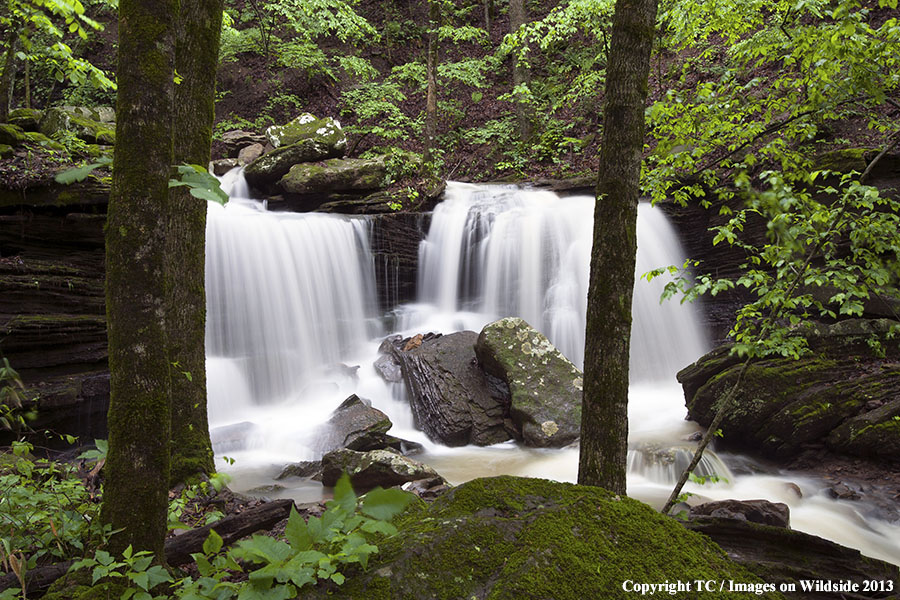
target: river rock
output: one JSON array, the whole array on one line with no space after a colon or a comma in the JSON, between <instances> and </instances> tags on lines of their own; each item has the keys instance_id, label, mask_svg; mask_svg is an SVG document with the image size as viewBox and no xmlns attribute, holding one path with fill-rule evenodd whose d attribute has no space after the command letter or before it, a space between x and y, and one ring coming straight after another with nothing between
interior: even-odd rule
<instances>
[{"instance_id":1,"label":"river rock","mask_svg":"<svg viewBox=\"0 0 900 600\"><path fill-rule=\"evenodd\" d=\"M256 160L264 153L264 146L259 143L253 143L241 149L238 154L238 162L242 165L247 165Z\"/></svg>"},{"instance_id":2,"label":"river rock","mask_svg":"<svg viewBox=\"0 0 900 600\"><path fill-rule=\"evenodd\" d=\"M332 150L318 139L305 139L293 144L280 147L268 153L262 155L248 165L245 170L245 176L249 184L259 189L267 189L288 173L295 164L317 161L333 156Z\"/></svg>"},{"instance_id":3,"label":"river rock","mask_svg":"<svg viewBox=\"0 0 900 600\"><path fill-rule=\"evenodd\" d=\"M239 159L233 158L223 158L221 159L217 159L210 162L210 171L215 175L220 177L232 169L240 165Z\"/></svg>"},{"instance_id":4,"label":"river rock","mask_svg":"<svg viewBox=\"0 0 900 600\"><path fill-rule=\"evenodd\" d=\"M499 320L485 326L475 343L475 353L483 370L506 383L511 395L510 416L520 431L526 445L538 447L561 447L569 444L578 438L580 433L582 390L582 373L552 345L546 337L520 318L512 317Z\"/></svg>"},{"instance_id":5,"label":"river rock","mask_svg":"<svg viewBox=\"0 0 900 600\"><path fill-rule=\"evenodd\" d=\"M763 584L763 580L731 560L709 539L690 531L642 503L598 488L543 480L504 476L470 481L447 491L432 503L416 502L395 520L400 533L378 542L379 552L371 557L367 570L347 579L339 588L309 590L304 598L401 599L412 600L490 598L496 600L576 600L642 597L628 586L640 583L709 580ZM702 594L662 594L666 597L685 598L706 597ZM754 598L783 598L779 593L764 593Z\"/></svg>"},{"instance_id":6,"label":"river rock","mask_svg":"<svg viewBox=\"0 0 900 600\"><path fill-rule=\"evenodd\" d=\"M886 320L850 320L832 325L810 325L806 331L810 348L815 352L797 360L786 358L768 358L751 363L746 372L736 401L721 425L724 441L773 458L788 458L798 455L807 445L827 443L830 449L838 453L894 460L900 441L900 419L894 419L900 407L893 403L900 394L900 366L895 341L886 347L886 359L873 354L866 341L871 334L889 330L893 322ZM714 415L716 402L733 386L741 367L739 360L728 353L728 348L722 346L680 372L677 377L684 387L690 417L703 425L709 425Z\"/></svg>"},{"instance_id":7,"label":"river rock","mask_svg":"<svg viewBox=\"0 0 900 600\"><path fill-rule=\"evenodd\" d=\"M223 134L220 141L224 146L228 157L236 158L243 147L258 143L264 146L267 142L266 136L248 131L242 130L231 130Z\"/></svg>"},{"instance_id":8,"label":"river rock","mask_svg":"<svg viewBox=\"0 0 900 600\"><path fill-rule=\"evenodd\" d=\"M362 159L356 158L340 159L334 158L315 163L307 162L293 165L277 184L280 189L289 194L329 194L335 192L354 192L380 189L385 185L388 177L384 159L381 157L372 159Z\"/></svg>"},{"instance_id":9,"label":"river rock","mask_svg":"<svg viewBox=\"0 0 900 600\"><path fill-rule=\"evenodd\" d=\"M298 477L316 480L321 480L322 474L322 461L301 461L286 465L275 479L280 480L292 477Z\"/></svg>"},{"instance_id":10,"label":"river rock","mask_svg":"<svg viewBox=\"0 0 900 600\"><path fill-rule=\"evenodd\" d=\"M393 347L393 354L400 364L409 395L409 399L416 425L434 441L449 446L458 446L471 444L485 446L505 441L513 437L515 429L507 418L508 392L500 382L492 380L478 367L473 346L478 336L474 332L464 331L437 337L424 336L420 345L407 351L400 349L407 344L401 340L402 347Z\"/></svg>"},{"instance_id":11,"label":"river rock","mask_svg":"<svg viewBox=\"0 0 900 600\"><path fill-rule=\"evenodd\" d=\"M318 431L319 445L324 453L335 449L344 448L360 451L385 448L387 444L386 433L392 426L390 419L381 411L372 407L370 401L363 400L354 394L347 398L332 414L328 421L320 427Z\"/></svg>"},{"instance_id":12,"label":"river rock","mask_svg":"<svg viewBox=\"0 0 900 600\"><path fill-rule=\"evenodd\" d=\"M370 489L377 486L388 487L418 480L440 477L432 468L410 458L389 450L374 450L366 452L359 452L347 449L340 449L325 454L322 459L323 472L322 477L323 486L334 487L343 472L348 473L353 486L357 491Z\"/></svg>"},{"instance_id":13,"label":"river rock","mask_svg":"<svg viewBox=\"0 0 900 600\"><path fill-rule=\"evenodd\" d=\"M307 139L313 139L329 149L332 156L342 156L346 146L346 138L339 122L330 117L318 118L310 113L303 113L285 125L277 125L267 128L265 135L270 144L275 148L291 145Z\"/></svg>"},{"instance_id":14,"label":"river rock","mask_svg":"<svg viewBox=\"0 0 900 600\"><path fill-rule=\"evenodd\" d=\"M98 121L97 114L87 109L82 110L78 107L53 107L45 111L39 126L40 132L49 137L61 131L69 131L73 133L79 138L89 143L106 144L115 144L115 127L111 123Z\"/></svg>"},{"instance_id":15,"label":"river rock","mask_svg":"<svg viewBox=\"0 0 900 600\"><path fill-rule=\"evenodd\" d=\"M790 521L790 511L788 505L781 503L774 503L763 499L755 500L730 500L726 500L709 502L692 507L690 511L690 518L706 516L717 518L735 519L779 527L788 528Z\"/></svg>"}]
</instances>

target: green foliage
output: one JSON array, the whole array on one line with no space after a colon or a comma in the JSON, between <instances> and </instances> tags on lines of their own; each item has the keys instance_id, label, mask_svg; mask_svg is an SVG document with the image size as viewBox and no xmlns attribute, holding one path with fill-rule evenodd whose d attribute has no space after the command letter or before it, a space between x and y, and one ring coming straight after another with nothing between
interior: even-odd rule
<instances>
[{"instance_id":1,"label":"green foliage","mask_svg":"<svg viewBox=\"0 0 900 600\"><path fill-rule=\"evenodd\" d=\"M86 568L91 569L91 580L93 585L104 579L113 579L120 578L126 581L127 588L119 600L150 600L154 597L149 592L159 585L173 581L171 575L160 564L154 564L154 559L152 553L145 551L133 552L131 545L124 550L121 560L117 560L110 554L103 550L97 550L93 556L76 561L71 567L71 571Z\"/></svg>"},{"instance_id":2,"label":"green foliage","mask_svg":"<svg viewBox=\"0 0 900 600\"><path fill-rule=\"evenodd\" d=\"M207 171L202 165L185 164L177 166L178 178L169 179L169 188L183 186L188 187L191 195L201 200L216 202L223 205L228 202L228 196L220 187L218 179Z\"/></svg>"},{"instance_id":3,"label":"green foliage","mask_svg":"<svg viewBox=\"0 0 900 600\"><path fill-rule=\"evenodd\" d=\"M80 555L90 543L101 543L111 532L98 524L99 505L78 477L74 466L49 462L36 462L30 455L31 445L24 442L13 442L12 455L3 455L3 465L0 469L0 562L10 563L10 557L14 557L28 569L33 569L42 560L60 561Z\"/></svg>"},{"instance_id":4,"label":"green foliage","mask_svg":"<svg viewBox=\"0 0 900 600\"><path fill-rule=\"evenodd\" d=\"M102 71L83 58L77 57L65 40L71 34L82 40L87 40L89 31L103 29L99 23L87 16L84 6L79 0L5 0L5 10L0 11L0 30L18 32L18 50L16 54L19 60L28 61L49 70L52 76L59 82L67 80L76 86L86 84L102 89L115 89L115 83ZM1 43L7 44L5 36Z\"/></svg>"},{"instance_id":5,"label":"green foliage","mask_svg":"<svg viewBox=\"0 0 900 600\"><path fill-rule=\"evenodd\" d=\"M223 518L225 513L217 509L207 510L205 500L222 490L230 479L229 475L222 473L215 473L207 480L202 480L185 486L177 497L170 500L167 513L168 529L190 529L195 526L202 526L211 524ZM194 515L198 518L191 522L185 522L188 515Z\"/></svg>"},{"instance_id":6,"label":"green foliage","mask_svg":"<svg viewBox=\"0 0 900 600\"><path fill-rule=\"evenodd\" d=\"M87 163L79 167L74 167L58 173L54 176L54 180L58 183L66 185L83 181L90 176L95 169L103 167L110 166L113 162L111 158L102 156L92 163Z\"/></svg>"},{"instance_id":7,"label":"green foliage","mask_svg":"<svg viewBox=\"0 0 900 600\"><path fill-rule=\"evenodd\" d=\"M18 434L27 427L27 422L34 417L33 411L29 410L24 406L29 399L25 397L25 387L18 374L11 366L7 358L3 358L0 364L0 429Z\"/></svg>"}]
</instances>

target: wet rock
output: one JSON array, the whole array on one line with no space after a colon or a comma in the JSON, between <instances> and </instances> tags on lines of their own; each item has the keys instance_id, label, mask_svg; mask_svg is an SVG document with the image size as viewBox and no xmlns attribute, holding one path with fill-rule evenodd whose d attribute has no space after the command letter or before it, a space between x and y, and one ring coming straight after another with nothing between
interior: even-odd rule
<instances>
[{"instance_id":1,"label":"wet rock","mask_svg":"<svg viewBox=\"0 0 900 600\"><path fill-rule=\"evenodd\" d=\"M789 507L782 503L775 503L765 500L729 500L709 502L692 507L690 511L690 518L705 516L717 518L736 519L777 527L790 528L790 514Z\"/></svg>"},{"instance_id":2,"label":"wet rock","mask_svg":"<svg viewBox=\"0 0 900 600\"><path fill-rule=\"evenodd\" d=\"M292 477L306 478L320 481L322 476L322 461L299 461L299 462L288 464L282 470L274 479L280 480Z\"/></svg>"},{"instance_id":3,"label":"wet rock","mask_svg":"<svg viewBox=\"0 0 900 600\"><path fill-rule=\"evenodd\" d=\"M322 195L339 192L376 190L384 186L388 178L387 171L383 157L371 159L352 158L344 159L333 158L315 163L305 162L293 165L277 184L284 193L302 195Z\"/></svg>"},{"instance_id":4,"label":"wet rock","mask_svg":"<svg viewBox=\"0 0 900 600\"><path fill-rule=\"evenodd\" d=\"M398 361L391 354L383 354L372 364L376 370L386 382L393 383L401 382L403 379L401 367Z\"/></svg>"},{"instance_id":5,"label":"wet rock","mask_svg":"<svg viewBox=\"0 0 900 600\"><path fill-rule=\"evenodd\" d=\"M894 460L900 445L900 409L900 362L895 342L886 342L887 358L875 356L866 343L870 336L886 332L895 321L853 319L830 325L809 324L805 330L809 345L816 353L800 359L769 358L753 362L746 371L738 399L721 424L725 442L755 451L772 458L787 458L796 456L812 445L826 443L831 450L840 453ZM690 417L703 425L709 425L714 415L716 401L733 386L741 367L737 358L729 355L725 346L708 354L677 375L684 388ZM879 402L881 407L874 410L867 409Z\"/></svg>"},{"instance_id":6,"label":"wet rock","mask_svg":"<svg viewBox=\"0 0 900 600\"><path fill-rule=\"evenodd\" d=\"M330 117L320 119L309 113L303 113L285 125L269 127L265 133L268 142L275 148L291 145L309 139L315 140L329 149L330 156L342 156L346 146L346 139L339 122Z\"/></svg>"},{"instance_id":7,"label":"wet rock","mask_svg":"<svg viewBox=\"0 0 900 600\"><path fill-rule=\"evenodd\" d=\"M428 338L423 335L421 345L408 351L393 348L393 355L401 365L416 426L424 431L432 440L449 446L474 445L489 445L510 439L515 432L512 422L507 419L508 393L498 381L491 381L477 365L473 346L477 338L475 332L465 331L444 336Z\"/></svg>"},{"instance_id":8,"label":"wet rock","mask_svg":"<svg viewBox=\"0 0 900 600\"><path fill-rule=\"evenodd\" d=\"M240 165L239 160L235 158L223 158L221 159L217 159L210 162L210 169L214 175L221 176L223 175L232 169Z\"/></svg>"},{"instance_id":9,"label":"wet rock","mask_svg":"<svg viewBox=\"0 0 900 600\"><path fill-rule=\"evenodd\" d=\"M323 424L317 435L321 449L325 452L341 448L346 448L362 451L386 447L386 432L392 427L392 423L384 413L377 409L371 407L371 402L362 400L354 394L347 398L332 414L327 423Z\"/></svg>"},{"instance_id":10,"label":"wet rock","mask_svg":"<svg viewBox=\"0 0 900 600\"><path fill-rule=\"evenodd\" d=\"M324 455L322 461L323 470L322 479L323 486L333 487L343 472L347 472L353 486L357 491L370 489L377 486L388 487L422 479L431 479L440 477L432 468L407 457L388 450L374 450L366 452L359 452L347 449L339 449Z\"/></svg>"},{"instance_id":11,"label":"wet rock","mask_svg":"<svg viewBox=\"0 0 900 600\"><path fill-rule=\"evenodd\" d=\"M410 492L427 501L432 501L450 489L450 488L442 478L431 478L427 479L418 480L406 483L401 486L403 490Z\"/></svg>"},{"instance_id":12,"label":"wet rock","mask_svg":"<svg viewBox=\"0 0 900 600\"><path fill-rule=\"evenodd\" d=\"M858 493L842 482L838 482L829 488L829 493L832 497L843 500L859 500L860 496Z\"/></svg>"},{"instance_id":13,"label":"wet rock","mask_svg":"<svg viewBox=\"0 0 900 600\"><path fill-rule=\"evenodd\" d=\"M305 139L293 144L280 147L259 157L247 165L244 173L248 183L255 188L268 191L296 165L303 163L318 161L333 156L333 152L327 145L316 139Z\"/></svg>"},{"instance_id":14,"label":"wet rock","mask_svg":"<svg viewBox=\"0 0 900 600\"><path fill-rule=\"evenodd\" d=\"M582 373L552 345L548 339L520 318L505 318L485 326L475 343L475 353L483 370L508 385L511 396L509 415L520 431L526 445L538 447L562 447L576 440L580 434L582 382Z\"/></svg>"}]
</instances>

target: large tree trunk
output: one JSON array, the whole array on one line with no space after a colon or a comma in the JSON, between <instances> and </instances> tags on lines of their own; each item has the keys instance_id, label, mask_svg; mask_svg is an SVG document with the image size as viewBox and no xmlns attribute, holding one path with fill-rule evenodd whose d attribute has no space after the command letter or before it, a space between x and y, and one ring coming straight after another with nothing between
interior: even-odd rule
<instances>
[{"instance_id":1,"label":"large tree trunk","mask_svg":"<svg viewBox=\"0 0 900 600\"><path fill-rule=\"evenodd\" d=\"M438 54L438 35L437 31L440 21L440 7L439 0L430 0L429 5L429 26L426 68L427 85L426 90L425 142L423 157L423 169L432 173L434 158L433 154L437 129L437 108L436 89Z\"/></svg>"},{"instance_id":2,"label":"large tree trunk","mask_svg":"<svg viewBox=\"0 0 900 600\"><path fill-rule=\"evenodd\" d=\"M528 141L532 134L532 113L530 105L517 100L515 109L519 127L520 138L524 141ZM510 0L509 9L510 33L514 33L527 22L527 15L524 0ZM514 53L512 58L513 80L513 86L527 85L530 81L530 70Z\"/></svg>"},{"instance_id":3,"label":"large tree trunk","mask_svg":"<svg viewBox=\"0 0 900 600\"><path fill-rule=\"evenodd\" d=\"M641 159L644 137L644 115L650 59L658 0L617 0L613 19L612 38L607 74L606 101L594 224L594 235L588 296L581 443L578 483L601 486L620 494L626 491L628 371L636 249L636 225Z\"/></svg>"},{"instance_id":4,"label":"large tree trunk","mask_svg":"<svg viewBox=\"0 0 900 600\"><path fill-rule=\"evenodd\" d=\"M121 551L130 544L135 550L148 550L163 558L170 459L170 379L165 317L166 239L169 214L168 185L173 157L173 121L176 0L121 0L119 7L119 36L117 125L112 187L108 210L106 243L106 295L110 371L109 446L102 512L103 521L122 531L111 538L112 551Z\"/></svg>"},{"instance_id":5,"label":"large tree trunk","mask_svg":"<svg viewBox=\"0 0 900 600\"><path fill-rule=\"evenodd\" d=\"M170 362L177 363L172 375L172 457L170 483L175 484L197 473L212 474L214 467L208 426L205 366L205 323L206 313L204 279L206 203L190 195L185 187L171 189L172 217L169 222L167 245L168 264L167 323ZM176 68L183 81L175 87L175 162L207 166L210 159L211 138L214 119L214 97L223 7L223 0L197 0L182 3L177 27Z\"/></svg>"}]
</instances>

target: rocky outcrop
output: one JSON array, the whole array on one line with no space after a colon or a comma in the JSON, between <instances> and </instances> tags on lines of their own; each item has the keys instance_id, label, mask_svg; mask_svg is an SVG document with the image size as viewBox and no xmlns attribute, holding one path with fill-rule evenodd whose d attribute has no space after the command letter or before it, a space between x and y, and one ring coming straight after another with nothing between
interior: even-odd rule
<instances>
[{"instance_id":1,"label":"rocky outcrop","mask_svg":"<svg viewBox=\"0 0 900 600\"><path fill-rule=\"evenodd\" d=\"M501 380L508 386L511 397L509 412L526 445L537 447L562 447L576 440L580 433L582 389L582 373L552 345L548 339L520 318L509 317L499 320L484 327L475 344L475 353L482 368L487 373Z\"/></svg>"},{"instance_id":2,"label":"rocky outcrop","mask_svg":"<svg viewBox=\"0 0 900 600\"><path fill-rule=\"evenodd\" d=\"M819 537L786 528L755 523L748 520L699 517L689 520L686 527L709 537L726 551L730 559L742 565L766 582L786 582L795 584L797 592L791 593L790 598L829 599L841 600L849 597L861 600L887 597L882 592L863 589L863 581L898 581L898 566L864 556L859 551L844 547ZM857 592L816 590L804 592L800 582L804 580L810 583L819 582L840 583L848 581L857 583Z\"/></svg>"},{"instance_id":3,"label":"rocky outcrop","mask_svg":"<svg viewBox=\"0 0 900 600\"><path fill-rule=\"evenodd\" d=\"M593 487L505 476L471 481L449 490L430 505L419 502L397 519L399 534L379 543L379 553L373 556L364 572L356 573L338 588L307 591L308 598L349 598L373 600L490 598L497 600L544 599L567 600L631 598L640 597L639 584L681 581L710 580L761 584L765 581L728 558L717 545L639 502ZM657 589L657 595L681 598L705 598L705 594L682 592L672 596ZM782 598L779 593L761 593L757 598Z\"/></svg>"},{"instance_id":4,"label":"rocky outcrop","mask_svg":"<svg viewBox=\"0 0 900 600\"><path fill-rule=\"evenodd\" d=\"M50 108L45 111L39 124L39 131L50 138L62 131L71 132L80 139L89 143L112 145L115 141L115 133L114 114L107 110L101 111L79 107L62 106Z\"/></svg>"},{"instance_id":5,"label":"rocky outcrop","mask_svg":"<svg viewBox=\"0 0 900 600\"><path fill-rule=\"evenodd\" d=\"M736 401L721 426L725 442L747 448L769 457L782 458L795 456L811 445L826 444L833 452L895 461L900 438L900 410L900 352L895 341L884 340L885 357L873 353L867 341L887 331L897 323L886 320L849 320L829 326L811 325L805 330L812 352L802 359L770 358L753 362L747 370ZM722 348L712 352L677 375L684 388L690 417L705 426L712 420L717 400L734 384L740 369L737 359Z\"/></svg>"},{"instance_id":6,"label":"rocky outcrop","mask_svg":"<svg viewBox=\"0 0 900 600\"><path fill-rule=\"evenodd\" d=\"M296 143L279 147L274 150L259 157L249 164L244 172L248 184L258 189L266 191L272 191L275 184L299 163L319 161L333 156L332 149L319 139L305 139Z\"/></svg>"},{"instance_id":7,"label":"rocky outcrop","mask_svg":"<svg viewBox=\"0 0 900 600\"><path fill-rule=\"evenodd\" d=\"M729 499L710 502L691 507L690 512L690 518L708 517L728 519L734 519L778 527L788 528L790 523L790 509L785 503L775 503L765 500L737 500Z\"/></svg>"},{"instance_id":8,"label":"rocky outcrop","mask_svg":"<svg viewBox=\"0 0 900 600\"><path fill-rule=\"evenodd\" d=\"M490 445L510 439L515 434L512 424L506 417L508 410L507 390L499 381L490 378L478 367L473 346L477 338L475 332L465 331L448 335L420 338L420 345L405 344L392 347L391 351L401 367L416 425L434 441L450 446L473 445Z\"/></svg>"},{"instance_id":9,"label":"rocky outcrop","mask_svg":"<svg viewBox=\"0 0 900 600\"><path fill-rule=\"evenodd\" d=\"M278 187L286 193L302 195L317 194L325 194L337 192L355 192L377 190L385 185L387 178L387 169L383 158L365 159L354 158L344 159L334 158L315 163L302 163L293 165L278 183Z\"/></svg>"},{"instance_id":10,"label":"rocky outcrop","mask_svg":"<svg viewBox=\"0 0 900 600\"><path fill-rule=\"evenodd\" d=\"M430 221L429 215L410 213L392 213L373 216L370 240L376 276L376 289L380 308L383 313L402 303L415 301L417 292L418 256L419 243L425 238Z\"/></svg>"},{"instance_id":11,"label":"rocky outcrop","mask_svg":"<svg viewBox=\"0 0 900 600\"><path fill-rule=\"evenodd\" d=\"M366 452L359 452L347 449L339 449L326 454L322 457L322 484L333 488L344 471L349 475L353 488L359 491L372 489L377 486L388 487L424 479L431 479L440 477L432 468L410 458L389 450L374 450Z\"/></svg>"}]
</instances>

